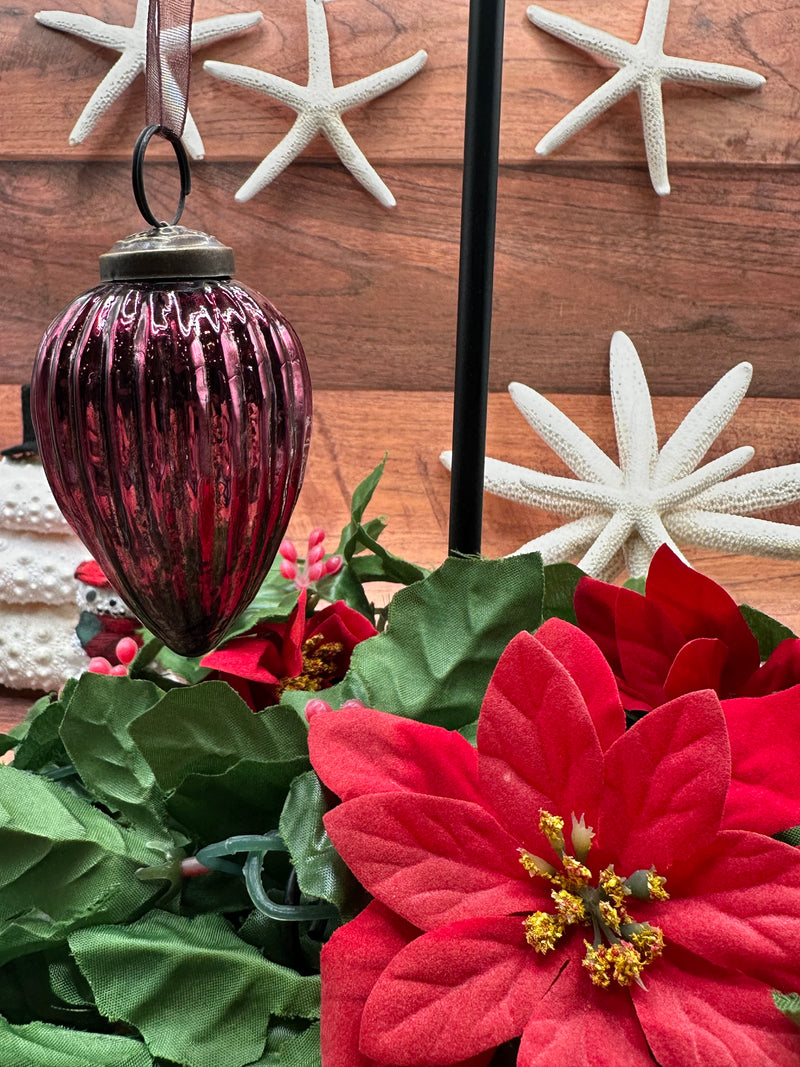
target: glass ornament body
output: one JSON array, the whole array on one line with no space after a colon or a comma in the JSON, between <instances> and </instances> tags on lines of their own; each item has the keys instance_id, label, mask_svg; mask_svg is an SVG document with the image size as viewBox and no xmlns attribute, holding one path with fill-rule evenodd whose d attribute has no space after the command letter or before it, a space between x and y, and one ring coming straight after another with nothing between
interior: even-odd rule
<instances>
[{"instance_id":1,"label":"glass ornament body","mask_svg":"<svg viewBox=\"0 0 800 1067\"><path fill-rule=\"evenodd\" d=\"M148 267L176 277L127 277L147 273L148 247L135 267L122 241L100 263L108 280L80 296L51 323L39 347L32 380L31 409L42 461L58 506L117 590L148 629L178 653L194 657L218 645L232 622L255 596L281 543L302 481L310 437L312 393L303 349L289 322L262 296L228 277L191 276L232 270L232 257L226 259L215 241L196 257L178 254L173 267L170 246L188 243L183 227L166 227L127 239L128 245L155 245Z\"/></svg>"}]
</instances>

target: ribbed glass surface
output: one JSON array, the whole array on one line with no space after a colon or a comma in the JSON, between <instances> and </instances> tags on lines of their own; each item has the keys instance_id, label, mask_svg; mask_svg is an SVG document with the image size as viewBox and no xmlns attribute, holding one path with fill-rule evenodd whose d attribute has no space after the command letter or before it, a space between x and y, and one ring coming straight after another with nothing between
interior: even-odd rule
<instances>
[{"instance_id":1,"label":"ribbed glass surface","mask_svg":"<svg viewBox=\"0 0 800 1067\"><path fill-rule=\"evenodd\" d=\"M216 646L230 623L254 597L280 544L303 478L311 424L311 390L302 346L290 325L265 298L234 281L169 282L108 282L79 297L48 328L37 355L31 390L32 413L43 464L59 507L116 588L145 625L177 652L193 656Z\"/></svg>"}]
</instances>

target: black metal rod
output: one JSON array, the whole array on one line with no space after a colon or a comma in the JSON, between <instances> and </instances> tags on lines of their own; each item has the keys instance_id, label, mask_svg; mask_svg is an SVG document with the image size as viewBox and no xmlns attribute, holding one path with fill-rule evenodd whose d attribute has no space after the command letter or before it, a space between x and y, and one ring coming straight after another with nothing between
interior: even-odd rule
<instances>
[{"instance_id":1,"label":"black metal rod","mask_svg":"<svg viewBox=\"0 0 800 1067\"><path fill-rule=\"evenodd\" d=\"M470 0L458 307L454 401L450 520L450 554L476 554L480 552L491 327L504 22L504 0Z\"/></svg>"}]
</instances>

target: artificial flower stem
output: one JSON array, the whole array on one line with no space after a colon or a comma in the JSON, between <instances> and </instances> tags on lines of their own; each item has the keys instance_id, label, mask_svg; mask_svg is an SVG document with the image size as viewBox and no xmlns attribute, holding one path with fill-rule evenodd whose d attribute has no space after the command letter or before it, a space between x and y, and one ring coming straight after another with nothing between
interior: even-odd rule
<instances>
[{"instance_id":1,"label":"artificial flower stem","mask_svg":"<svg viewBox=\"0 0 800 1067\"><path fill-rule=\"evenodd\" d=\"M272 901L264 888L261 878L263 855L255 851L249 853L244 866L245 883L252 901L257 910L278 921L291 922L311 921L338 917L338 909L333 904L291 905L282 905Z\"/></svg>"}]
</instances>

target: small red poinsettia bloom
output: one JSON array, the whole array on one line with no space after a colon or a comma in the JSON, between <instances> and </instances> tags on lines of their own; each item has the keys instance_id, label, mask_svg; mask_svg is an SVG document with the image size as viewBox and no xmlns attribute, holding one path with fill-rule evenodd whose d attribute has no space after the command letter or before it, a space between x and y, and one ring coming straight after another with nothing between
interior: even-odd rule
<instances>
[{"instance_id":1,"label":"small red poinsettia bloom","mask_svg":"<svg viewBox=\"0 0 800 1067\"><path fill-rule=\"evenodd\" d=\"M306 617L307 592L302 588L296 606L285 623L263 623L249 633L233 639L201 660L201 666L213 668L223 680L227 681L254 710L276 703L285 689L317 691L330 687L343 678L347 671L353 649L358 643L378 633L366 618L340 600Z\"/></svg>"},{"instance_id":2,"label":"small red poinsettia bloom","mask_svg":"<svg viewBox=\"0 0 800 1067\"><path fill-rule=\"evenodd\" d=\"M720 585L685 564L665 544L655 553L648 572L645 595L584 576L577 586L574 603L578 626L598 644L614 672L625 708L648 710L684 693L711 688L722 698L762 696L800 684L800 640L789 639L781 643L766 663L761 666L758 644L734 601Z\"/></svg>"},{"instance_id":3,"label":"small red poinsettia bloom","mask_svg":"<svg viewBox=\"0 0 800 1067\"><path fill-rule=\"evenodd\" d=\"M773 1005L770 988L795 988L800 944L800 853L759 833L721 828L730 776L730 751L724 718L716 695L707 691L679 697L642 718L627 732L614 678L595 644L574 628L553 619L534 636L521 633L507 648L489 685L479 719L477 751L457 734L369 709L319 713L310 724L310 757L320 776L344 801L325 820L336 849L377 902L331 938L323 953L323 1067L442 1067L480 1056L521 1034L518 1067L653 1067L740 1067L795 1067L800 1057L800 1033Z\"/></svg>"}]
</instances>

